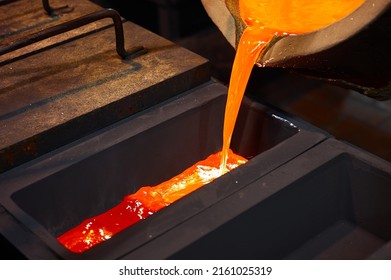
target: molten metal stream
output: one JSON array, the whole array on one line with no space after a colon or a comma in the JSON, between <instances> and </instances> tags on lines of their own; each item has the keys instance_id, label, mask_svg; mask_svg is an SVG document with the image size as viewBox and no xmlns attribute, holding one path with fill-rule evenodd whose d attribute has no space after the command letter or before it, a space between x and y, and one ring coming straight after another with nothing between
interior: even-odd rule
<instances>
[{"instance_id":1,"label":"molten metal stream","mask_svg":"<svg viewBox=\"0 0 391 280\"><path fill-rule=\"evenodd\" d=\"M317 30L334 22L346 16L363 3L363 0L250 0L239 0L239 8L241 16L247 26L244 31L238 45L232 70L225 113L223 133L223 142L222 151L211 155L205 160L198 162L175 177L154 187L143 187L133 194L126 196L120 204L100 215L86 220L78 226L58 237L58 241L72 252L80 253L110 238L120 231L149 216L195 190L217 178L227 172L246 162L244 158L233 153L230 149L230 143L240 106L253 66L261 55L266 44L275 36L299 34Z\"/></svg>"},{"instance_id":2,"label":"molten metal stream","mask_svg":"<svg viewBox=\"0 0 391 280\"><path fill-rule=\"evenodd\" d=\"M224 168L228 153L235 124L240 106L253 66L262 54L262 51L274 36L290 35L301 34L318 30L339 20L351 13L362 4L365 0L238 0L240 16L245 23L246 27L242 34L236 50L236 54L232 70L228 92L228 98L225 113L223 135L223 154L221 167Z\"/></svg>"}]
</instances>

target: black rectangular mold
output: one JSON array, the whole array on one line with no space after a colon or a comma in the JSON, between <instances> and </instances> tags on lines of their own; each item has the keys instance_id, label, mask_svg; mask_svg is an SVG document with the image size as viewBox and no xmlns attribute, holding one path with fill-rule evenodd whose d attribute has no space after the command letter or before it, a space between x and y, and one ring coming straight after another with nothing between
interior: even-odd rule
<instances>
[{"instance_id":1,"label":"black rectangular mold","mask_svg":"<svg viewBox=\"0 0 391 280\"><path fill-rule=\"evenodd\" d=\"M252 182L240 190L222 200L141 248L124 257L126 258L213 259L361 259L391 259L391 163L377 157L350 145L330 138L285 164ZM151 256L150 250L158 245L160 249Z\"/></svg>"},{"instance_id":2,"label":"black rectangular mold","mask_svg":"<svg viewBox=\"0 0 391 280\"><path fill-rule=\"evenodd\" d=\"M217 82L211 81L177 97L136 114L97 132L0 175L0 200L2 208L0 215L0 230L2 237L25 257L31 259L117 259L128 255L216 203L237 192L242 188L294 158L327 138L326 134L304 123L292 120L280 113L247 98L243 101L231 147L236 152L250 159L246 164L236 169L131 227L119 233L112 238L81 254L73 254L56 241L56 237L88 218L106 211L120 202L124 196L133 193L143 186L153 186L176 175L197 161L221 149L223 119L227 88ZM145 259L150 256L145 252ZM151 251L151 259L155 254Z\"/></svg>"}]
</instances>

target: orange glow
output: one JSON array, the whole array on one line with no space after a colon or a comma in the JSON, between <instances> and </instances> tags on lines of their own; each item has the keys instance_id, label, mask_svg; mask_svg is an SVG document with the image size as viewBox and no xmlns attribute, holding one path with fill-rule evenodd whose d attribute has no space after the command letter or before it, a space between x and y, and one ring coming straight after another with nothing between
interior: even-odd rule
<instances>
[{"instance_id":1,"label":"orange glow","mask_svg":"<svg viewBox=\"0 0 391 280\"><path fill-rule=\"evenodd\" d=\"M248 161L230 150L230 142L243 96L254 65L258 59L262 55L262 51L268 42L275 36L286 34L299 34L314 31L332 23L347 15L359 6L364 0L330 0L326 1L308 0L239 0L239 8L242 19L247 24L237 48L235 59L232 69L224 120L222 150L195 164L180 174L165 182L153 187L146 186L139 189L136 193L126 196L121 203L103 214L86 220L78 226L58 237L58 241L72 252L80 253L110 238L117 233L139 221L148 217L156 212L240 165Z\"/></svg>"},{"instance_id":2,"label":"orange glow","mask_svg":"<svg viewBox=\"0 0 391 280\"><path fill-rule=\"evenodd\" d=\"M262 54L262 51L274 36L301 34L317 30L341 19L352 12L362 4L365 0L238 0L240 14L243 21L247 25L242 35L239 43L237 47L236 54L232 70L228 92L228 97L225 114L223 133L223 148L222 167L224 167L230 145L231 139L242 99L251 73L254 65Z\"/></svg>"},{"instance_id":3,"label":"orange glow","mask_svg":"<svg viewBox=\"0 0 391 280\"><path fill-rule=\"evenodd\" d=\"M365 0L239 0L239 8L240 14L244 22L249 26L255 26L278 30L282 33L297 34L301 34L318 30L339 20L351 13L362 4Z\"/></svg>"},{"instance_id":4,"label":"orange glow","mask_svg":"<svg viewBox=\"0 0 391 280\"><path fill-rule=\"evenodd\" d=\"M99 215L86 220L57 238L59 242L72 252L79 253L83 252L98 244L111 238L112 236L126 228L148 217L156 212L206 184L221 176L220 161L221 163L221 151L210 156L204 160L198 162L178 175L154 187L146 186L139 189L136 193L126 196L118 205ZM227 169L231 170L248 161L230 151L227 164Z\"/></svg>"}]
</instances>

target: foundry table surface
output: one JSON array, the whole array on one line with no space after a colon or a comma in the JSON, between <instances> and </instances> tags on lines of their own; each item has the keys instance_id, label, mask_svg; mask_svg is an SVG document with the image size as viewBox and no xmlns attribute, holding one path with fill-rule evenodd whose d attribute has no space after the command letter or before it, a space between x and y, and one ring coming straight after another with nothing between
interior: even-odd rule
<instances>
[{"instance_id":1,"label":"foundry table surface","mask_svg":"<svg viewBox=\"0 0 391 280\"><path fill-rule=\"evenodd\" d=\"M88 1L54 0L48 1L50 6L53 10L53 12L50 16L44 9L41 1L37 0L34 1L22 0L12 1L9 3L0 5L0 47L9 45L16 41L34 33L59 24L102 9L100 6ZM83 29L79 29L69 33L57 39L64 40L64 36L68 37L83 33L88 29L96 28L97 27L92 25ZM13 52L13 56L23 53L23 51ZM37 48L41 48L45 43L35 45ZM55 42L54 38L50 41L46 41L46 44ZM97 25L103 25L99 21Z\"/></svg>"},{"instance_id":2,"label":"foundry table surface","mask_svg":"<svg viewBox=\"0 0 391 280\"><path fill-rule=\"evenodd\" d=\"M131 22L123 22L125 49L141 45L147 49L147 53L135 58L122 60L115 51L115 32L110 18L106 18L85 27L82 34L66 34L56 36L56 43L52 42L38 49L36 45L25 47L22 55L17 56L13 53L3 55L0 59L0 128L0 173L105 126L210 80L210 72L208 60Z\"/></svg>"}]
</instances>

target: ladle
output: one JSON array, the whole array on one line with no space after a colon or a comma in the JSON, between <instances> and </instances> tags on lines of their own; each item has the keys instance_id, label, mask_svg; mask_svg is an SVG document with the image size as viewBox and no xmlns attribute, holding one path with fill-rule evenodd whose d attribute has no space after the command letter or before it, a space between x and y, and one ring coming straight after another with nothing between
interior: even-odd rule
<instances>
[{"instance_id":1,"label":"ladle","mask_svg":"<svg viewBox=\"0 0 391 280\"><path fill-rule=\"evenodd\" d=\"M257 65L261 67L274 67L285 68L313 78L317 78L333 84L355 90L367 96L380 100L391 99L391 0L368 0L350 14L335 23L313 32L298 35L276 36L270 41L261 57L257 60ZM201 0L205 9L210 17L231 45L236 48L239 39L245 27L245 23L240 18L238 6L239 0Z\"/></svg>"}]
</instances>

